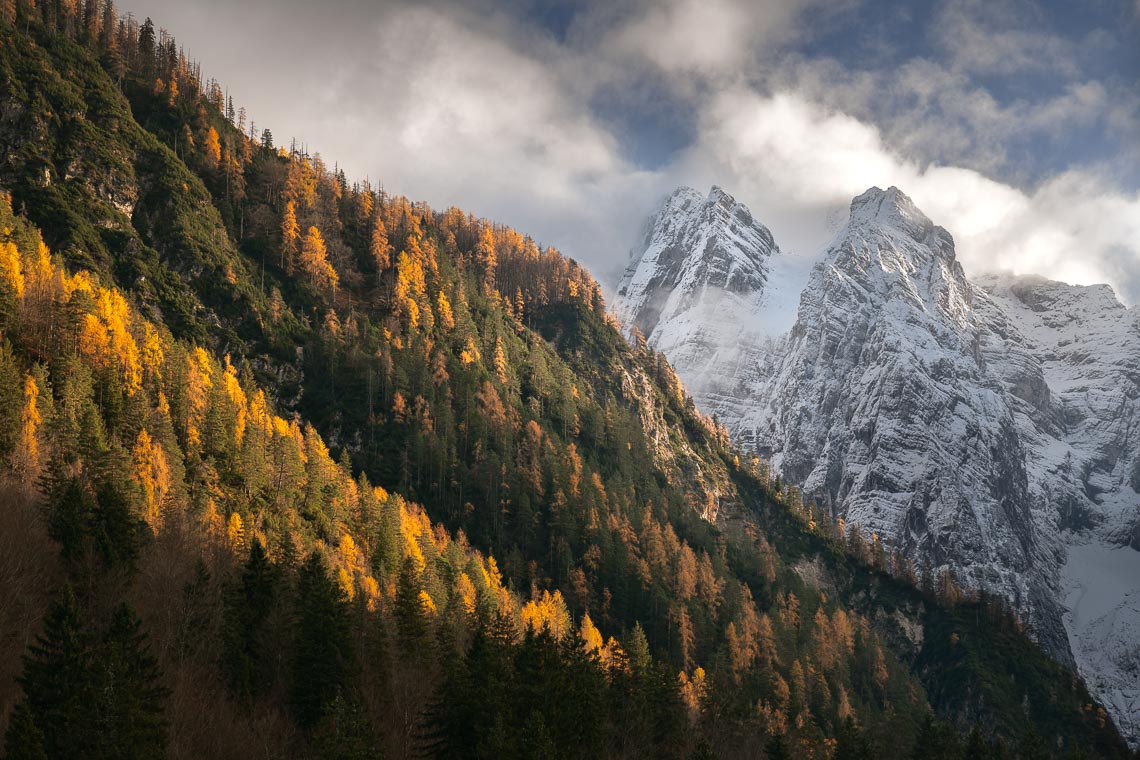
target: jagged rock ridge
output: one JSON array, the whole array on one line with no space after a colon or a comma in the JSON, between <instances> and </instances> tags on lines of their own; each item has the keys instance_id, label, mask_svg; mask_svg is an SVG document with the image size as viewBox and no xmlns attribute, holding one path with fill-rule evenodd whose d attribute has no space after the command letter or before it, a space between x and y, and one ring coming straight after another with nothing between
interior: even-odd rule
<instances>
[{"instance_id":1,"label":"jagged rock ridge","mask_svg":"<svg viewBox=\"0 0 1140 760\"><path fill-rule=\"evenodd\" d=\"M691 188L681 187L668 197L646 223L641 243L635 248L618 288L617 315L631 335L635 329L652 347L666 354L675 366L682 368L688 390L704 405L728 403L740 395L740 389L756 382L755 371L761 362L774 312L784 311L779 300L789 264L766 227L755 220L747 208L715 185L706 196Z\"/></svg>"}]
</instances>

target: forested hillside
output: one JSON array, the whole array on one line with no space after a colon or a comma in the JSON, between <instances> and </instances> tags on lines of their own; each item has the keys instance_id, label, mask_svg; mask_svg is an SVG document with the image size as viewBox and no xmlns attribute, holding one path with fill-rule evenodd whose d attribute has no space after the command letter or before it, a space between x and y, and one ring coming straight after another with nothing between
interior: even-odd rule
<instances>
[{"instance_id":1,"label":"forested hillside","mask_svg":"<svg viewBox=\"0 0 1140 760\"><path fill-rule=\"evenodd\" d=\"M6 507L0 511L0 721L8 757L395 756L925 757L970 743L972 755L1126 754L1118 735L1077 677L1044 656L995 601L962 597L950 578L928 579L871 538L849 536L731 447L722 428L699 414L663 357L622 340L591 277L577 264L520 233L451 208L443 212L374 189L252 125L161 29L118 16L111 3L4 3L0 40L0 312L0 444Z\"/></svg>"}]
</instances>

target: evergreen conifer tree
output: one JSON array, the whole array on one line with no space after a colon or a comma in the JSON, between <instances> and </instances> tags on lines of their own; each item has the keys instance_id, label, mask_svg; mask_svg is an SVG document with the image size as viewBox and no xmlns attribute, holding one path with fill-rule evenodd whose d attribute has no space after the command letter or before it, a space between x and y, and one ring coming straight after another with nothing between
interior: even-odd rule
<instances>
[{"instance_id":1,"label":"evergreen conifer tree","mask_svg":"<svg viewBox=\"0 0 1140 760\"><path fill-rule=\"evenodd\" d=\"M290 701L299 724L308 731L314 728L328 712L335 698L347 689L353 661L347 600L341 587L330 578L322 555L314 550L298 570L296 617L294 636Z\"/></svg>"}]
</instances>

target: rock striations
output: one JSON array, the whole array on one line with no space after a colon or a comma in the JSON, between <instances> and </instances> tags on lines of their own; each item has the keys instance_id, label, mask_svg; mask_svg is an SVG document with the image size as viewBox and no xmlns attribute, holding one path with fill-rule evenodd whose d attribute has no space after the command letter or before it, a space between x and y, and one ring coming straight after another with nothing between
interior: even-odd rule
<instances>
[{"instance_id":1,"label":"rock striations","mask_svg":"<svg viewBox=\"0 0 1140 760\"><path fill-rule=\"evenodd\" d=\"M769 457L777 471L817 502L935 568L950 567L963 584L1001 593L1018 608L1044 646L1062 661L1074 661L1134 743L1140 735L1140 493L1140 315L1120 304L1108 286L1079 287L1036 278L990 275L969 281L955 257L953 239L897 188L869 190L852 200L849 220L799 287L771 235L744 207L715 187L707 198L690 189L677 190L653 217L619 288L618 317L668 356L704 411L716 414L740 443ZM791 329L781 313L792 291L800 295Z\"/></svg>"}]
</instances>

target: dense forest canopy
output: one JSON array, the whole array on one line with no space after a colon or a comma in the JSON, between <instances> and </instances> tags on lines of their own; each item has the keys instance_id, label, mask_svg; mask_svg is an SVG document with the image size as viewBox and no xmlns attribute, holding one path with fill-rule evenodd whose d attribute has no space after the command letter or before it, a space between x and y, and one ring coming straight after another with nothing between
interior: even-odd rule
<instances>
[{"instance_id":1,"label":"dense forest canopy","mask_svg":"<svg viewBox=\"0 0 1140 760\"><path fill-rule=\"evenodd\" d=\"M521 233L452 208L442 211L374 188L256 126L153 22L120 17L111 1L0 3L0 187L0 445L6 506L0 512L0 626L0 724L8 757L294 756L817 757L1125 755L1120 736L1074 674L1046 658L997 600L970 595L805 504L760 461L734 449L720 425L699 413L662 355L624 341L585 269Z\"/></svg>"}]
</instances>

